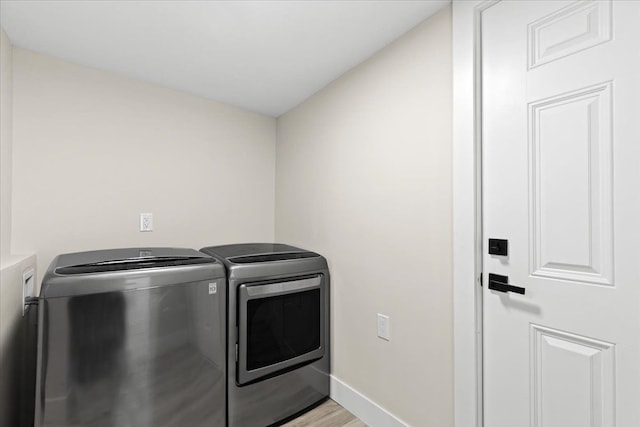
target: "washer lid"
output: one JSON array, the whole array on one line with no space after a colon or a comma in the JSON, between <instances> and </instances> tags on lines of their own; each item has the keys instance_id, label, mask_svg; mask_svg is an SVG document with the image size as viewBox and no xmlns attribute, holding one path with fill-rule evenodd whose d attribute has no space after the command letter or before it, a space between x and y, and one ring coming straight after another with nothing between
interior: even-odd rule
<instances>
[{"instance_id":1,"label":"washer lid","mask_svg":"<svg viewBox=\"0 0 640 427\"><path fill-rule=\"evenodd\" d=\"M125 249L115 249L63 254L56 258L50 269L58 275L69 275L121 271L137 269L168 267L199 264L216 263L214 259L192 249L174 248L127 248Z\"/></svg>"},{"instance_id":2,"label":"washer lid","mask_svg":"<svg viewBox=\"0 0 640 427\"><path fill-rule=\"evenodd\" d=\"M59 255L53 260L44 276L39 298L45 299L61 297L72 297L84 295L145 289L201 282L212 284L225 279L225 269L222 263L213 258L192 249L172 248L127 248L84 252Z\"/></svg>"}]
</instances>

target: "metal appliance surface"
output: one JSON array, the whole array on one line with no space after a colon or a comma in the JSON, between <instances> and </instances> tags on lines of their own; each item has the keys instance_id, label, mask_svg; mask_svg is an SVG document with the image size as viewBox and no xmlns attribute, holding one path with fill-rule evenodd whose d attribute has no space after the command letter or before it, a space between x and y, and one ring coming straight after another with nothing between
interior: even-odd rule
<instances>
[{"instance_id":1,"label":"metal appliance surface","mask_svg":"<svg viewBox=\"0 0 640 427\"><path fill-rule=\"evenodd\" d=\"M37 328L38 310L36 298L30 297L35 303L30 302L25 308L25 312L22 319L21 332L22 345L20 381L20 392L18 397L20 404L20 427L31 427L34 425L35 403L36 370L37 366Z\"/></svg>"},{"instance_id":2,"label":"metal appliance surface","mask_svg":"<svg viewBox=\"0 0 640 427\"><path fill-rule=\"evenodd\" d=\"M60 255L53 260L43 280L39 301L38 350L35 426L139 427L174 426L224 426L226 417L225 390L225 337L226 305L225 270L221 263L195 250L168 248L131 248Z\"/></svg>"},{"instance_id":3,"label":"metal appliance surface","mask_svg":"<svg viewBox=\"0 0 640 427\"><path fill-rule=\"evenodd\" d=\"M228 427L263 427L280 422L324 400L329 394L329 273L326 259L319 254L283 244L258 243L207 247L200 250L215 257L226 266L228 283L227 364ZM285 321L298 318L297 324ZM266 348L266 354L260 354Z\"/></svg>"}]
</instances>

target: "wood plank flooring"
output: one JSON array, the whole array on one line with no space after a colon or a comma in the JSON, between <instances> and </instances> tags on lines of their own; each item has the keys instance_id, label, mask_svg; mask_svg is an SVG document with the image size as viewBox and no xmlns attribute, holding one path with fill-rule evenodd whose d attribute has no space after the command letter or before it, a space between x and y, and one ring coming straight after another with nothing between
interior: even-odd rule
<instances>
[{"instance_id":1,"label":"wood plank flooring","mask_svg":"<svg viewBox=\"0 0 640 427\"><path fill-rule=\"evenodd\" d=\"M330 399L307 413L283 425L282 427L367 427L367 425L334 401Z\"/></svg>"}]
</instances>

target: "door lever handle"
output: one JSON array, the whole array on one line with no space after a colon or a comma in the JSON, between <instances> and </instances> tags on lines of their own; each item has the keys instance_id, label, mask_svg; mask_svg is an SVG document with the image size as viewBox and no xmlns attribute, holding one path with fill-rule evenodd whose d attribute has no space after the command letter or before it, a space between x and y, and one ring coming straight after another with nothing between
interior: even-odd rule
<instances>
[{"instance_id":1,"label":"door lever handle","mask_svg":"<svg viewBox=\"0 0 640 427\"><path fill-rule=\"evenodd\" d=\"M512 292L524 295L525 293L525 288L513 285L508 283L508 276L504 276L490 273L488 279L488 288L491 290L495 290L501 292Z\"/></svg>"}]
</instances>

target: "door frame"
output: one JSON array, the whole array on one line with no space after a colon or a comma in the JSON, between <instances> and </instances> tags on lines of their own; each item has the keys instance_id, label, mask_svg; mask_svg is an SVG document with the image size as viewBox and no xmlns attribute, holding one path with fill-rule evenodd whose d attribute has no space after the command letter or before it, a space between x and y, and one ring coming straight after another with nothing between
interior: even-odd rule
<instances>
[{"instance_id":1,"label":"door frame","mask_svg":"<svg viewBox=\"0 0 640 427\"><path fill-rule=\"evenodd\" d=\"M454 333L454 427L483 427L483 325L481 276L482 268L482 154L481 127L482 114L481 61L481 31L482 13L501 0L453 0L452 10L453 68L453 253Z\"/></svg>"}]
</instances>

